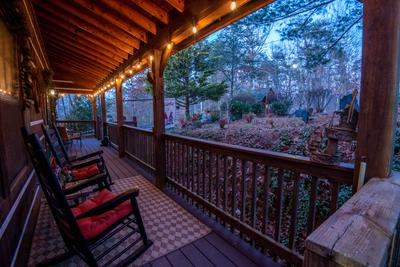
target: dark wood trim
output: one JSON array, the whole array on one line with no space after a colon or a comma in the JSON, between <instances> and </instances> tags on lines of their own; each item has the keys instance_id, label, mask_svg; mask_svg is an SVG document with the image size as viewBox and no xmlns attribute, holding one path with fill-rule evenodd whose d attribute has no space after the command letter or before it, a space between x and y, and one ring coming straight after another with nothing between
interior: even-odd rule
<instances>
[{"instance_id":1,"label":"dark wood trim","mask_svg":"<svg viewBox=\"0 0 400 267\"><path fill-rule=\"evenodd\" d=\"M118 151L119 157L123 157L125 152L124 143L124 139L123 122L124 124L123 115L123 111L122 90L122 79L118 78L115 83L116 101L117 121L117 137Z\"/></svg>"}]
</instances>

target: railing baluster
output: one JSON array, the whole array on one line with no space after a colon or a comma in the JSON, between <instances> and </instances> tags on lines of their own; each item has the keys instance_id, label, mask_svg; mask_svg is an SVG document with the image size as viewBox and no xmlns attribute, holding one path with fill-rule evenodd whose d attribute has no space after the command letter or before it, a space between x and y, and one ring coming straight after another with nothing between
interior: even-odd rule
<instances>
[{"instance_id":1,"label":"railing baluster","mask_svg":"<svg viewBox=\"0 0 400 267\"><path fill-rule=\"evenodd\" d=\"M232 216L236 217L236 209L237 205L236 200L236 184L237 166L237 159L235 158L233 158L233 162L232 167L233 167L232 172L232 180L231 178L232 184L232 197L231 212Z\"/></svg>"},{"instance_id":2,"label":"railing baluster","mask_svg":"<svg viewBox=\"0 0 400 267\"><path fill-rule=\"evenodd\" d=\"M284 174L283 170L279 169L278 174L278 178L277 176L278 182L277 202L276 209L276 213L275 220L276 218L275 227L275 233L274 237L276 241L280 242L281 228L282 213L283 197L283 184Z\"/></svg>"},{"instance_id":3,"label":"railing baluster","mask_svg":"<svg viewBox=\"0 0 400 267\"><path fill-rule=\"evenodd\" d=\"M197 159L197 195L200 195L200 150L199 148L196 149L197 151L196 150L197 154L196 152Z\"/></svg>"},{"instance_id":4,"label":"railing baluster","mask_svg":"<svg viewBox=\"0 0 400 267\"><path fill-rule=\"evenodd\" d=\"M252 171L252 200L251 219L251 224L254 229L256 227L256 223L257 205L257 163L255 162L253 162Z\"/></svg>"},{"instance_id":5,"label":"railing baluster","mask_svg":"<svg viewBox=\"0 0 400 267\"><path fill-rule=\"evenodd\" d=\"M242 171L241 179L242 191L241 195L242 197L241 201L242 201L240 217L242 222L243 220L244 222L246 214L245 210L246 206L246 169L247 161L243 160L242 159L242 164L241 173Z\"/></svg>"},{"instance_id":6,"label":"railing baluster","mask_svg":"<svg viewBox=\"0 0 400 267\"><path fill-rule=\"evenodd\" d=\"M228 156L224 155L224 187L224 198L223 207L224 211L227 211L227 203L228 195L227 188L228 172L228 168L227 163L228 165L227 157Z\"/></svg>"},{"instance_id":7,"label":"railing baluster","mask_svg":"<svg viewBox=\"0 0 400 267\"><path fill-rule=\"evenodd\" d=\"M335 182L330 182L331 184L331 193L330 210L330 214L333 214L337 209L338 200L339 188L339 183Z\"/></svg>"},{"instance_id":8,"label":"railing baluster","mask_svg":"<svg viewBox=\"0 0 400 267\"><path fill-rule=\"evenodd\" d=\"M206 181L205 175L206 177L206 169L205 171L206 165L206 152L207 151L203 150L202 155L202 195L203 199L206 199L206 186L205 179Z\"/></svg>"},{"instance_id":9,"label":"railing baluster","mask_svg":"<svg viewBox=\"0 0 400 267\"><path fill-rule=\"evenodd\" d=\"M271 170L268 165L265 165L264 183L263 186L264 195L263 200L263 226L262 230L264 234L267 234L267 230L269 219L269 195L270 191L271 175Z\"/></svg>"},{"instance_id":10,"label":"railing baluster","mask_svg":"<svg viewBox=\"0 0 400 267\"><path fill-rule=\"evenodd\" d=\"M195 149L192 145L191 150L191 171L192 169L191 174L191 191L194 192L194 187L195 181L194 183L195 179L195 170L194 157L194 153Z\"/></svg>"},{"instance_id":11,"label":"railing baluster","mask_svg":"<svg viewBox=\"0 0 400 267\"><path fill-rule=\"evenodd\" d=\"M189 165L190 162L189 157L190 157L189 153L189 149L190 149L189 145L186 145L186 186L189 190L190 189L190 185L189 172L190 172Z\"/></svg>"},{"instance_id":12,"label":"railing baluster","mask_svg":"<svg viewBox=\"0 0 400 267\"><path fill-rule=\"evenodd\" d=\"M219 167L220 155L218 154L216 154L216 178L215 176L216 182L216 206L219 207L219 201L220 185L220 172Z\"/></svg>"},{"instance_id":13,"label":"railing baluster","mask_svg":"<svg viewBox=\"0 0 400 267\"><path fill-rule=\"evenodd\" d=\"M311 177L311 181L310 198L310 207L308 215L307 226L307 235L311 234L315 227L315 223L316 209L317 208L316 204L317 194L318 182L318 178L316 177Z\"/></svg>"},{"instance_id":14,"label":"railing baluster","mask_svg":"<svg viewBox=\"0 0 400 267\"><path fill-rule=\"evenodd\" d=\"M297 232L297 216L299 197L299 190L300 178L301 180L300 174L296 173L295 172L294 177L293 193L292 206L291 223L289 235L289 248L294 249L295 247L296 238Z\"/></svg>"},{"instance_id":15,"label":"railing baluster","mask_svg":"<svg viewBox=\"0 0 400 267\"><path fill-rule=\"evenodd\" d=\"M212 174L213 169L212 165L213 159L213 155L211 151L210 150L208 159L209 165L209 171L208 175L209 187L208 198L210 203L212 203L212 192L213 188L212 183L213 183Z\"/></svg>"}]
</instances>

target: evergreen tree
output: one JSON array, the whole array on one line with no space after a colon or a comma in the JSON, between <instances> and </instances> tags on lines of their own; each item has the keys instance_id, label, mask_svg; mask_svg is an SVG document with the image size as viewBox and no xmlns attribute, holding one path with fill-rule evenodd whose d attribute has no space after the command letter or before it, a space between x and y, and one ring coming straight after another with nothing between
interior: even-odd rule
<instances>
[{"instance_id":1,"label":"evergreen tree","mask_svg":"<svg viewBox=\"0 0 400 267\"><path fill-rule=\"evenodd\" d=\"M227 89L225 82L213 82L213 76L216 72L215 67L216 61L215 57L210 56L210 46L207 41L203 41L179 52L169 59L168 64L164 73L164 77L167 97L174 97L178 106L185 108L186 119L190 119L190 106L206 100L211 100L218 101L225 93Z\"/></svg>"}]
</instances>

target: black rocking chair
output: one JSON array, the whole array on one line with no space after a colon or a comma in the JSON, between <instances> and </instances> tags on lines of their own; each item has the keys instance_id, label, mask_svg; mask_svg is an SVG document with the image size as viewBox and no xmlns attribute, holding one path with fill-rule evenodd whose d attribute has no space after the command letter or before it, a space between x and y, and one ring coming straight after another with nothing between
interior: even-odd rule
<instances>
[{"instance_id":1,"label":"black rocking chair","mask_svg":"<svg viewBox=\"0 0 400 267\"><path fill-rule=\"evenodd\" d=\"M70 159L55 125L53 123L53 127L54 128L50 129L43 125L41 125L46 141L55 160L55 161L60 168L68 167L71 171L74 178L71 182L82 181L88 179L100 179L106 181L106 187L112 186L112 180L102 156L103 151L101 150L91 153L82 156L74 159Z\"/></svg>"},{"instance_id":2,"label":"black rocking chair","mask_svg":"<svg viewBox=\"0 0 400 267\"><path fill-rule=\"evenodd\" d=\"M125 266L135 260L151 246L152 242L147 237L136 199L140 190L136 187L118 195L106 189L104 189L91 199L87 200L72 209L69 205L57 178L52 169L38 138L35 134L28 134L24 127L22 131L27 149L47 201L58 228L67 248L67 253L59 256L39 265L41 266L47 266L55 264L72 256L77 255L81 258L90 266L98 266L98 261L129 238L134 236L134 240L121 250L123 251L102 260L107 261L103 266L108 266L120 258L131 249L136 246L133 252L117 263L117 266ZM115 235L123 229L128 231L114 244L105 250L99 253L94 251L98 246L106 241L110 241Z\"/></svg>"}]
</instances>

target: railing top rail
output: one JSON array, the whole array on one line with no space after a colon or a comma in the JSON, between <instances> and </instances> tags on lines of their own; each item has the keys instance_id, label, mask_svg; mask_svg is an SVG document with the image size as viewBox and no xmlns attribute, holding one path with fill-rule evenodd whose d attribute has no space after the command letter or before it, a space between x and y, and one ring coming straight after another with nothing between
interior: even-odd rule
<instances>
[{"instance_id":1,"label":"railing top rail","mask_svg":"<svg viewBox=\"0 0 400 267\"><path fill-rule=\"evenodd\" d=\"M93 123L97 121L94 120L56 120L56 123Z\"/></svg>"},{"instance_id":2,"label":"railing top rail","mask_svg":"<svg viewBox=\"0 0 400 267\"><path fill-rule=\"evenodd\" d=\"M109 125L117 127L119 125L117 123L111 122L106 122L107 125Z\"/></svg>"},{"instance_id":3,"label":"railing top rail","mask_svg":"<svg viewBox=\"0 0 400 267\"><path fill-rule=\"evenodd\" d=\"M292 155L284 153L244 147L236 145L227 144L184 136L172 134L165 134L166 139L181 143L195 146L207 151L212 151L224 155L230 155L234 157L238 157L252 161L263 162L272 167L276 167L301 173L309 174L318 177L327 178L341 183L352 184L354 165L349 163L342 163L339 165L325 165L313 162L308 157Z\"/></svg>"},{"instance_id":4,"label":"railing top rail","mask_svg":"<svg viewBox=\"0 0 400 267\"><path fill-rule=\"evenodd\" d=\"M149 135L151 135L154 133L150 130L141 128L129 125L124 124L123 127L126 128L131 129L137 131L139 131Z\"/></svg>"}]
</instances>

